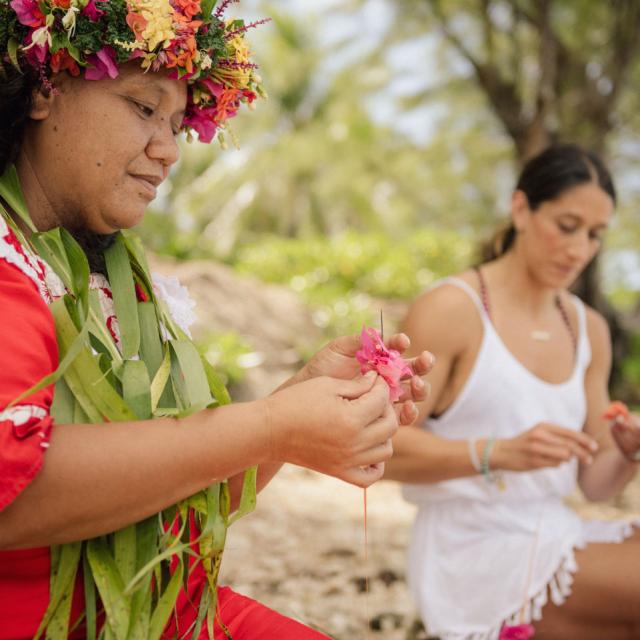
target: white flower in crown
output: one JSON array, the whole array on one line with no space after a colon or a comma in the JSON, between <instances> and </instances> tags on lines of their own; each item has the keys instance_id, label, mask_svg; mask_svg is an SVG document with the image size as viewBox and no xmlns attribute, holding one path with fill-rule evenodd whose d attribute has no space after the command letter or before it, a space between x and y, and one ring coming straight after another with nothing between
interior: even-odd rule
<instances>
[{"instance_id":1,"label":"white flower in crown","mask_svg":"<svg viewBox=\"0 0 640 640\"><path fill-rule=\"evenodd\" d=\"M168 311L175 323L191 338L190 328L194 323L196 319L195 309L196 303L190 296L187 288L180 284L179 280L174 276L166 276L154 273L152 276L154 290L157 296L165 302Z\"/></svg>"},{"instance_id":2,"label":"white flower in crown","mask_svg":"<svg viewBox=\"0 0 640 640\"><path fill-rule=\"evenodd\" d=\"M32 35L32 43L24 48L25 52L33 47L37 46L41 47L46 45L51 48L52 42L52 37L47 24L35 30Z\"/></svg>"},{"instance_id":3,"label":"white flower in crown","mask_svg":"<svg viewBox=\"0 0 640 640\"><path fill-rule=\"evenodd\" d=\"M76 15L79 11L79 8L75 6L70 6L64 17L62 19L62 24L68 33L71 38L74 35L76 26Z\"/></svg>"}]
</instances>

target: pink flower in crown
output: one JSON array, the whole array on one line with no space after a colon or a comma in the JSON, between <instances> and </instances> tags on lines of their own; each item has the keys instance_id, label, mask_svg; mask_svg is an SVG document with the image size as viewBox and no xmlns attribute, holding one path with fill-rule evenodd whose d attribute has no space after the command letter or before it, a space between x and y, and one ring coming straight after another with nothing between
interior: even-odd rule
<instances>
[{"instance_id":1,"label":"pink flower in crown","mask_svg":"<svg viewBox=\"0 0 640 640\"><path fill-rule=\"evenodd\" d=\"M49 50L49 41L50 35L46 27L41 27L28 33L23 44L23 50L29 64L35 67L39 67L45 63ZM36 39L34 41L34 35Z\"/></svg>"},{"instance_id":2,"label":"pink flower in crown","mask_svg":"<svg viewBox=\"0 0 640 640\"><path fill-rule=\"evenodd\" d=\"M183 120L183 126L192 128L198 135L200 142L209 143L213 138L218 128L218 125L215 120L216 110L215 106L201 108L193 107L189 109Z\"/></svg>"},{"instance_id":3,"label":"pink flower in crown","mask_svg":"<svg viewBox=\"0 0 640 640\"><path fill-rule=\"evenodd\" d=\"M97 7L96 2L104 2L107 0L90 0L82 11L81 14L88 17L92 22L96 22L104 15L105 11Z\"/></svg>"},{"instance_id":4,"label":"pink flower in crown","mask_svg":"<svg viewBox=\"0 0 640 640\"><path fill-rule=\"evenodd\" d=\"M37 0L11 0L10 5L15 12L21 24L34 28L45 26L45 17L40 9Z\"/></svg>"},{"instance_id":5,"label":"pink flower in crown","mask_svg":"<svg viewBox=\"0 0 640 640\"><path fill-rule=\"evenodd\" d=\"M217 98L221 96L224 90L224 85L210 78L204 78L199 81L199 84L206 88L207 92L211 95Z\"/></svg>"},{"instance_id":6,"label":"pink flower in crown","mask_svg":"<svg viewBox=\"0 0 640 640\"><path fill-rule=\"evenodd\" d=\"M85 79L90 80L100 80L109 77L114 80L119 74L116 62L116 52L111 46L104 46L97 54L88 56L87 59L91 66L85 70Z\"/></svg>"},{"instance_id":7,"label":"pink flower in crown","mask_svg":"<svg viewBox=\"0 0 640 640\"><path fill-rule=\"evenodd\" d=\"M510 626L506 625L502 627L499 638L499 640L528 640L535 635L535 630L533 626L528 624L522 624L520 625Z\"/></svg>"},{"instance_id":8,"label":"pink flower in crown","mask_svg":"<svg viewBox=\"0 0 640 640\"><path fill-rule=\"evenodd\" d=\"M402 378L412 375L412 370L398 351L386 347L378 331L372 328L363 327L361 334L361 348L356 354L356 358L361 366L361 374L373 370L383 377L390 390L390 398L392 402L397 401L403 393L400 383Z\"/></svg>"}]
</instances>

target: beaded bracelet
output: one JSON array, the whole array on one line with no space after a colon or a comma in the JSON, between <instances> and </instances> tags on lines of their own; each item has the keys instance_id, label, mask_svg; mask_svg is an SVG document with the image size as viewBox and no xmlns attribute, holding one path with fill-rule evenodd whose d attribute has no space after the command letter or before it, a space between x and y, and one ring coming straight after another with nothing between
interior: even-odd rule
<instances>
[{"instance_id":1,"label":"beaded bracelet","mask_svg":"<svg viewBox=\"0 0 640 640\"><path fill-rule=\"evenodd\" d=\"M480 463L480 472L488 483L494 484L502 491L506 489L506 487L502 475L499 471L492 471L490 468L490 458L491 452L495 444L496 440L494 437L489 437L486 441L483 451Z\"/></svg>"}]
</instances>

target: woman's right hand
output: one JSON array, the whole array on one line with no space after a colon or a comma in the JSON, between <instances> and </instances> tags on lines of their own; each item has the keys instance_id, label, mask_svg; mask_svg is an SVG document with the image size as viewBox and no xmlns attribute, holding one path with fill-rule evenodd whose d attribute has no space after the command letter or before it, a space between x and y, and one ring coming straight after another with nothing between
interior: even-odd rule
<instances>
[{"instance_id":1,"label":"woman's right hand","mask_svg":"<svg viewBox=\"0 0 640 640\"><path fill-rule=\"evenodd\" d=\"M384 380L373 372L350 380L343 380L322 376L285 388L264 399L271 439L271 456L273 460L288 462L313 469L363 487L370 485L382 476L385 462L392 454L391 438L398 429L398 419L389 398L389 389Z\"/></svg>"},{"instance_id":2,"label":"woman's right hand","mask_svg":"<svg viewBox=\"0 0 640 640\"><path fill-rule=\"evenodd\" d=\"M498 440L494 446L490 461L491 468L512 471L526 471L550 467L555 467L570 460L574 457L587 466L592 463L594 454L598 448L597 442L587 434L547 423L539 423L515 438Z\"/></svg>"}]
</instances>

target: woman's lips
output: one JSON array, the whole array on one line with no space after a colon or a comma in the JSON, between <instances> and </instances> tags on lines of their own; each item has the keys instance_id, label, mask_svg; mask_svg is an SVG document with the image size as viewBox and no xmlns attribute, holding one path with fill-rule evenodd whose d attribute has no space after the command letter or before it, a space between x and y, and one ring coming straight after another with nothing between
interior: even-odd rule
<instances>
[{"instance_id":1,"label":"woman's lips","mask_svg":"<svg viewBox=\"0 0 640 640\"><path fill-rule=\"evenodd\" d=\"M153 176L149 176L130 174L133 179L140 185L141 185L151 201L153 199L157 196L157 186L160 182L157 178Z\"/></svg>"},{"instance_id":2,"label":"woman's lips","mask_svg":"<svg viewBox=\"0 0 640 640\"><path fill-rule=\"evenodd\" d=\"M561 274L565 277L569 277L573 275L574 274L576 269L573 266L555 265L555 269Z\"/></svg>"}]
</instances>

